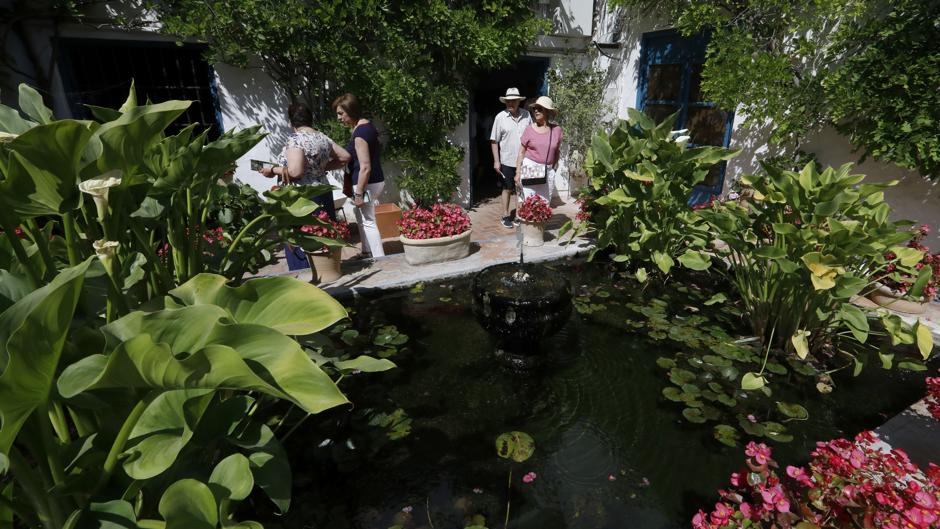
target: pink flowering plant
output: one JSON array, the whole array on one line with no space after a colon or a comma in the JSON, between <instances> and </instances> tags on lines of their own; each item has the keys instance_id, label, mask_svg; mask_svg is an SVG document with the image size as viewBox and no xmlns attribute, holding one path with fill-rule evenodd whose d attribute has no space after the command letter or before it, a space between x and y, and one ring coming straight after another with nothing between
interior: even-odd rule
<instances>
[{"instance_id":1,"label":"pink flowering plant","mask_svg":"<svg viewBox=\"0 0 940 529\"><path fill-rule=\"evenodd\" d=\"M451 236L461 234L471 229L471 223L469 215L459 206L455 204L446 204L436 203L430 209L419 207L403 212L402 217L398 223L403 237L420 240Z\"/></svg>"},{"instance_id":2,"label":"pink flowering plant","mask_svg":"<svg viewBox=\"0 0 940 529\"><path fill-rule=\"evenodd\" d=\"M297 243L307 251L312 251L327 248L346 246L350 235L350 231L347 222L330 219L326 211L321 209L315 214L314 223L303 225L298 228Z\"/></svg>"},{"instance_id":3,"label":"pink flowering plant","mask_svg":"<svg viewBox=\"0 0 940 529\"><path fill-rule=\"evenodd\" d=\"M923 240L930 232L930 228L926 223L912 229L912 237L906 247L921 253L923 257L910 269L901 269L893 263L897 256L894 252L889 252L884 256L889 262L884 273L878 276L878 281L894 291L917 298L929 300L936 297L940 288L940 252L931 254L928 247L923 244Z\"/></svg>"},{"instance_id":4,"label":"pink flowering plant","mask_svg":"<svg viewBox=\"0 0 940 529\"><path fill-rule=\"evenodd\" d=\"M940 421L940 377L926 377L927 391L927 396L925 400L928 410L934 418Z\"/></svg>"},{"instance_id":5,"label":"pink flowering plant","mask_svg":"<svg viewBox=\"0 0 940 529\"><path fill-rule=\"evenodd\" d=\"M795 529L845 528L922 529L936 528L940 518L940 468L931 463L924 473L901 449L888 449L872 431L859 433L854 440L840 439L818 443L807 467L788 466L782 474L768 446L752 442L746 446L746 468L731 475L731 488L719 491L720 500L709 514L701 510L692 519L694 529L770 528Z\"/></svg>"},{"instance_id":6,"label":"pink flowering plant","mask_svg":"<svg viewBox=\"0 0 940 529\"><path fill-rule=\"evenodd\" d=\"M529 223L542 223L548 220L552 214L551 208L546 200L537 195L533 195L523 200L519 206L517 212L518 218Z\"/></svg>"}]
</instances>

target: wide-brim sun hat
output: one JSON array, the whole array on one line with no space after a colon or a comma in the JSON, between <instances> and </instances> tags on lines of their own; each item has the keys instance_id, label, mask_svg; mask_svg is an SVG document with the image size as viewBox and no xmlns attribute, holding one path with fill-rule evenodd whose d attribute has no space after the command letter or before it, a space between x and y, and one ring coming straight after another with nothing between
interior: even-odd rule
<instances>
[{"instance_id":1,"label":"wide-brim sun hat","mask_svg":"<svg viewBox=\"0 0 940 529\"><path fill-rule=\"evenodd\" d=\"M546 96L539 96L535 102L531 104L529 108L540 107L546 110L549 114L553 116L558 114L558 109L554 107L552 99Z\"/></svg>"},{"instance_id":2,"label":"wide-brim sun hat","mask_svg":"<svg viewBox=\"0 0 940 529\"><path fill-rule=\"evenodd\" d=\"M509 100L516 100L520 101L526 99L524 96L521 96L518 89L514 87L508 88L505 95L498 98L501 102L505 103Z\"/></svg>"}]
</instances>

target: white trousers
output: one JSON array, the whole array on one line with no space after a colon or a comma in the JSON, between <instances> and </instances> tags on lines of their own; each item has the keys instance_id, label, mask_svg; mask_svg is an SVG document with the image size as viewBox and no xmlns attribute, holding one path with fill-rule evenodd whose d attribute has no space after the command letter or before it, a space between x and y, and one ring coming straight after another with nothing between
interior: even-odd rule
<instances>
[{"instance_id":1,"label":"white trousers","mask_svg":"<svg viewBox=\"0 0 940 529\"><path fill-rule=\"evenodd\" d=\"M372 257L384 257L385 254L381 238L376 221L375 210L376 201L382 192L386 183L382 182L368 184L365 189L372 199L360 207L355 207L355 212L363 253L371 253Z\"/></svg>"}]
</instances>

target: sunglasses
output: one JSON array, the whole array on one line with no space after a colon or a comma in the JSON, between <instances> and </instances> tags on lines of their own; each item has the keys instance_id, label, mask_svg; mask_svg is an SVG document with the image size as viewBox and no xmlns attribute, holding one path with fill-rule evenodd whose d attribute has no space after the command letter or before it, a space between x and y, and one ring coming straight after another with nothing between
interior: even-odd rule
<instances>
[{"instance_id":1,"label":"sunglasses","mask_svg":"<svg viewBox=\"0 0 940 529\"><path fill-rule=\"evenodd\" d=\"M545 113L545 109L541 107L537 106L533 106L532 109L535 112Z\"/></svg>"}]
</instances>

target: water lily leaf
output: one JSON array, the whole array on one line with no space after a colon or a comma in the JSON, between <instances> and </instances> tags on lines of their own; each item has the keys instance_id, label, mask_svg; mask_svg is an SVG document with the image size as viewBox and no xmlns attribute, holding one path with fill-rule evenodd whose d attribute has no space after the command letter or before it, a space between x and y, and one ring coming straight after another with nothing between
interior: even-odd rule
<instances>
[{"instance_id":1,"label":"water lily leaf","mask_svg":"<svg viewBox=\"0 0 940 529\"><path fill-rule=\"evenodd\" d=\"M662 389L662 395L667 399L671 401L678 402L682 402L682 393L677 387L670 386Z\"/></svg>"},{"instance_id":2,"label":"water lily leaf","mask_svg":"<svg viewBox=\"0 0 940 529\"><path fill-rule=\"evenodd\" d=\"M696 375L690 371L679 368L674 368L670 370L670 379L674 384L679 385L690 383L696 379Z\"/></svg>"},{"instance_id":3,"label":"water lily leaf","mask_svg":"<svg viewBox=\"0 0 940 529\"><path fill-rule=\"evenodd\" d=\"M661 357L656 359L656 364L663 369L670 369L676 366L676 361L670 358Z\"/></svg>"},{"instance_id":4,"label":"water lily leaf","mask_svg":"<svg viewBox=\"0 0 940 529\"><path fill-rule=\"evenodd\" d=\"M706 422L706 419L701 410L697 408L685 408L682 412L683 417L689 421L693 423L700 424Z\"/></svg>"},{"instance_id":5,"label":"water lily leaf","mask_svg":"<svg viewBox=\"0 0 940 529\"><path fill-rule=\"evenodd\" d=\"M914 324L914 333L916 337L917 346L924 360L928 358L933 348L933 337L929 328L919 320Z\"/></svg>"},{"instance_id":6,"label":"water lily leaf","mask_svg":"<svg viewBox=\"0 0 940 529\"><path fill-rule=\"evenodd\" d=\"M766 370L774 374L781 375L786 375L788 372L787 368L781 364L774 362L768 362L766 366Z\"/></svg>"},{"instance_id":7,"label":"water lily leaf","mask_svg":"<svg viewBox=\"0 0 940 529\"><path fill-rule=\"evenodd\" d=\"M766 385L766 379L762 376L756 373L748 372L743 375L741 382L741 388L745 390L754 390L762 388Z\"/></svg>"},{"instance_id":8,"label":"water lily leaf","mask_svg":"<svg viewBox=\"0 0 940 529\"><path fill-rule=\"evenodd\" d=\"M739 425L743 431L749 435L754 436L762 436L765 434L765 430L763 426L759 423L755 422L751 422L748 418L742 415L739 415L738 418Z\"/></svg>"},{"instance_id":9,"label":"water lily leaf","mask_svg":"<svg viewBox=\"0 0 940 529\"><path fill-rule=\"evenodd\" d=\"M533 438L524 432L516 431L512 431L501 434L497 437L496 442L497 453L499 457L521 463L529 459L535 451L535 446Z\"/></svg>"},{"instance_id":10,"label":"water lily leaf","mask_svg":"<svg viewBox=\"0 0 940 529\"><path fill-rule=\"evenodd\" d=\"M699 387L693 384L682 384L681 388L684 393L691 395L697 396L701 395L701 391Z\"/></svg>"},{"instance_id":11,"label":"water lily leaf","mask_svg":"<svg viewBox=\"0 0 940 529\"><path fill-rule=\"evenodd\" d=\"M730 408L732 408L736 406L738 402L737 400L729 395L723 393L718 395L718 402Z\"/></svg>"},{"instance_id":12,"label":"water lily leaf","mask_svg":"<svg viewBox=\"0 0 940 529\"><path fill-rule=\"evenodd\" d=\"M708 382L708 387L713 391L717 393L723 393L724 389L722 385L716 382Z\"/></svg>"},{"instance_id":13,"label":"water lily leaf","mask_svg":"<svg viewBox=\"0 0 940 529\"><path fill-rule=\"evenodd\" d=\"M715 426L713 431L715 439L724 444L731 447L736 446L740 436L738 432L734 427L724 424L720 424Z\"/></svg>"},{"instance_id":14,"label":"water lily leaf","mask_svg":"<svg viewBox=\"0 0 940 529\"><path fill-rule=\"evenodd\" d=\"M218 523L218 508L214 497L209 487L205 484L193 479L183 479L174 483L167 488L160 500L158 510L166 522L166 529L215 529Z\"/></svg>"},{"instance_id":15,"label":"water lily leaf","mask_svg":"<svg viewBox=\"0 0 940 529\"><path fill-rule=\"evenodd\" d=\"M733 366L727 366L725 367L721 367L719 371L722 377L730 381L736 380L739 374L739 370Z\"/></svg>"},{"instance_id":16,"label":"water lily leaf","mask_svg":"<svg viewBox=\"0 0 940 529\"><path fill-rule=\"evenodd\" d=\"M703 355L702 360L707 364L719 367L731 366L732 362L724 357L713 355Z\"/></svg>"},{"instance_id":17,"label":"water lily leaf","mask_svg":"<svg viewBox=\"0 0 940 529\"><path fill-rule=\"evenodd\" d=\"M727 301L727 296L723 293L716 293L703 303L704 305L708 306Z\"/></svg>"},{"instance_id":18,"label":"water lily leaf","mask_svg":"<svg viewBox=\"0 0 940 529\"><path fill-rule=\"evenodd\" d=\"M808 411L801 405L793 403L788 403L777 401L776 404L778 410L787 417L796 420L806 420L810 417Z\"/></svg>"}]
</instances>

